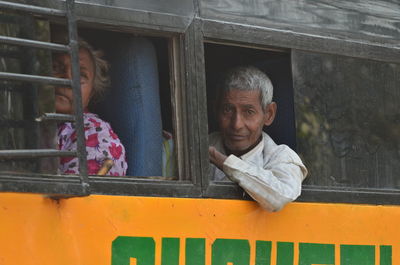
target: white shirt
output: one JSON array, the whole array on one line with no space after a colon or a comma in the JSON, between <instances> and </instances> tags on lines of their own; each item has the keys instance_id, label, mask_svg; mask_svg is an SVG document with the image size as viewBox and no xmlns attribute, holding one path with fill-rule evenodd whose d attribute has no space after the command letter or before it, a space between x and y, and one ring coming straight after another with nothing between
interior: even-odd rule
<instances>
[{"instance_id":1,"label":"white shirt","mask_svg":"<svg viewBox=\"0 0 400 265\"><path fill-rule=\"evenodd\" d=\"M218 181L227 180L226 176L232 181L237 183L255 200L264 208L270 211L278 211L287 203L295 200L301 193L301 185L307 174L307 170L298 155L286 145L278 145L272 140L270 136L263 132L261 142L247 153L239 157L230 154L223 164L223 172L211 163L211 173L212 179ZM225 154L225 151L220 133L213 133L209 135L209 144L214 147L220 152Z\"/></svg>"}]
</instances>

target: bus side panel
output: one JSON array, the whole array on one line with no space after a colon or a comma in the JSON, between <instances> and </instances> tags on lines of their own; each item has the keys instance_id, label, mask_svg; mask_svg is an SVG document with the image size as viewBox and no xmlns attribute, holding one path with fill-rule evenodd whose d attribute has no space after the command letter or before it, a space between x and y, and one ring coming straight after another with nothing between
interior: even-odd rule
<instances>
[{"instance_id":1,"label":"bus side panel","mask_svg":"<svg viewBox=\"0 0 400 265\"><path fill-rule=\"evenodd\" d=\"M56 200L50 199L40 195L9 193L2 193L0 197L0 264L36 264L40 265L69 264L104 264L123 265L136 264L179 265L256 264L284 265L338 264L383 265L400 264L400 248L398 241L400 234L397 223L400 218L400 207L363 205L308 203L291 203L278 213L268 213L253 202L232 200L164 198L91 195L93 196Z\"/></svg>"}]
</instances>

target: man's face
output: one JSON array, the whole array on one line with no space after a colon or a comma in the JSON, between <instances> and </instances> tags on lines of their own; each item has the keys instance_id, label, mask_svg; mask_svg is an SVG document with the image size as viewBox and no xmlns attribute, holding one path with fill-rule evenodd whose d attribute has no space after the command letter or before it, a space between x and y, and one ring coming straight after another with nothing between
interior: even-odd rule
<instances>
[{"instance_id":1,"label":"man's face","mask_svg":"<svg viewBox=\"0 0 400 265\"><path fill-rule=\"evenodd\" d=\"M225 147L232 153L236 155L241 155L245 153L255 146L259 142L262 132L263 126L271 124L275 116L276 106L274 102L268 105L266 110L263 110L260 100L260 91L250 91L232 90L225 93L221 101L219 108L218 117L220 129Z\"/></svg>"},{"instance_id":2,"label":"man's face","mask_svg":"<svg viewBox=\"0 0 400 265\"><path fill-rule=\"evenodd\" d=\"M89 102L92 95L93 86L94 78L94 66L91 58L89 52L85 49L80 49L79 53L80 69L80 73L81 77L80 81L82 100L82 104L83 108L86 108ZM55 104L56 112L60 113L69 114L73 114L73 95L71 87L56 87L55 92ZM53 65L54 76L62 78L72 79L71 68L71 60L69 54L58 54L55 58Z\"/></svg>"}]
</instances>

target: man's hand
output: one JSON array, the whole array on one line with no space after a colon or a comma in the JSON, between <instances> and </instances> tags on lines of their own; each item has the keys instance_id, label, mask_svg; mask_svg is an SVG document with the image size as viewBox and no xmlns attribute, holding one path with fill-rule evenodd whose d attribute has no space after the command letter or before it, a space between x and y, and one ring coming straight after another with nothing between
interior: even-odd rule
<instances>
[{"instance_id":1,"label":"man's hand","mask_svg":"<svg viewBox=\"0 0 400 265\"><path fill-rule=\"evenodd\" d=\"M223 154L216 150L216 148L212 146L210 146L209 149L209 154L210 162L212 163L221 170L223 169L223 164L227 157Z\"/></svg>"}]
</instances>

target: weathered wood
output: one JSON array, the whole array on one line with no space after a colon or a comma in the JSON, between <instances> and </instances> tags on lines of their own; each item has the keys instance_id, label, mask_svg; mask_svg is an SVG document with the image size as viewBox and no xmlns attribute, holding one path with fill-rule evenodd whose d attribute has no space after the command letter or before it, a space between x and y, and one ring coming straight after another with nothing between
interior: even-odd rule
<instances>
[{"instance_id":1,"label":"weathered wood","mask_svg":"<svg viewBox=\"0 0 400 265\"><path fill-rule=\"evenodd\" d=\"M207 92L205 72L204 43L203 36L201 29L200 21L194 19L194 60L195 58L194 73L195 79L194 88L196 93L195 98L197 102L197 110L195 110L197 114L197 135L199 147L199 163L200 168L196 172L196 178L197 184L201 184L204 191L209 183L209 169L208 146L208 128L207 105L207 97L206 92Z\"/></svg>"},{"instance_id":2,"label":"weathered wood","mask_svg":"<svg viewBox=\"0 0 400 265\"><path fill-rule=\"evenodd\" d=\"M315 0L311 1L303 0L296 1L288 0L202 0L200 12L202 18L217 20L284 30L289 32L293 32L330 37L334 36L343 39L362 40L379 43L390 43L395 46L399 47L400 31L400 2L395 0L355 0L351 1L343 0Z\"/></svg>"},{"instance_id":3,"label":"weathered wood","mask_svg":"<svg viewBox=\"0 0 400 265\"><path fill-rule=\"evenodd\" d=\"M400 62L400 47L385 43L381 44L364 41L357 41L350 39L345 39L334 36L311 35L297 32L249 25L237 24L220 21L202 19L202 31L206 40L217 41L225 40L228 44L230 42L236 45L242 45L247 46L254 45L254 47L264 46L264 48L286 48L304 50L317 52L344 55L354 57L365 58L382 61L393 62Z\"/></svg>"},{"instance_id":4,"label":"weathered wood","mask_svg":"<svg viewBox=\"0 0 400 265\"><path fill-rule=\"evenodd\" d=\"M167 0L169 1L161 0L137 0L133 1L119 0L112 0L114 1L106 0L80 0L80 2L92 3L92 4L108 6L109 7L116 7L126 9L146 10L154 12L174 14L184 16L190 16L194 11L194 5L193 0Z\"/></svg>"},{"instance_id":5,"label":"weathered wood","mask_svg":"<svg viewBox=\"0 0 400 265\"><path fill-rule=\"evenodd\" d=\"M189 173L185 162L187 153L186 149L185 138L186 133L184 124L185 118L184 103L185 101L182 95L184 90L183 88L185 83L183 65L182 50L183 42L182 37L176 37L171 40L169 45L170 61L170 76L172 107L173 116L174 136L177 174L180 180L182 180L189 176Z\"/></svg>"},{"instance_id":6,"label":"weathered wood","mask_svg":"<svg viewBox=\"0 0 400 265\"><path fill-rule=\"evenodd\" d=\"M198 98L198 91L201 90L205 91L205 87L199 89L197 81L197 68L200 62L201 65L201 58L199 58L199 53L203 55L199 47L202 43L199 38L196 23L192 23L186 32L184 39L184 56L185 82L186 80L184 95L186 103L185 110L186 117L185 119L187 131L187 139L186 139L188 155L188 164L190 176L195 184L200 185L201 181L201 173L200 137L199 132L201 124L198 118L202 115L199 111L199 106L203 100Z\"/></svg>"},{"instance_id":7,"label":"weathered wood","mask_svg":"<svg viewBox=\"0 0 400 265\"><path fill-rule=\"evenodd\" d=\"M84 23L91 23L91 27L96 23L104 29L111 29L117 27L121 30L132 31L132 30L139 31L179 32L181 33L185 31L190 24L193 16L192 14L193 10L184 15L178 12L166 12L168 9L164 12L157 12L153 5L149 3L146 8L140 8L140 5L135 5L136 1L123 1L107 5L105 4L98 5L94 2L105 2L103 1L85 1L88 3L81 3L84 1L79 1L76 5L76 15L78 20ZM33 0L33 4L44 7L64 10L66 5L62 1L46 0ZM168 4L169 8L175 8L176 11L180 9ZM131 8L127 8L127 6L131 6Z\"/></svg>"}]
</instances>

